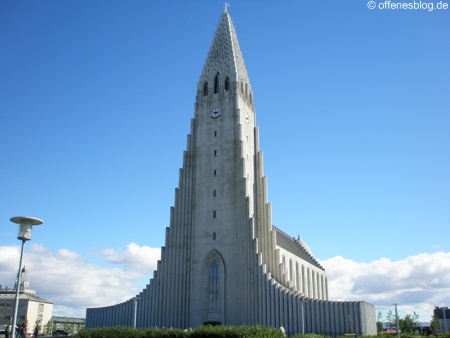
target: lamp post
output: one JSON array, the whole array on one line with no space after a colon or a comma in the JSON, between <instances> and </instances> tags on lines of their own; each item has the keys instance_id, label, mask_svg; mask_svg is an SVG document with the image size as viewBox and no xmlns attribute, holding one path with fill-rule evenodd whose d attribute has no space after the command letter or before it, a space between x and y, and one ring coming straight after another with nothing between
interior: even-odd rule
<instances>
[{"instance_id":1,"label":"lamp post","mask_svg":"<svg viewBox=\"0 0 450 338\"><path fill-rule=\"evenodd\" d=\"M14 311L13 320L11 331L11 338L16 338L16 329L18 311L19 301L19 295L20 285L22 270L22 260L24 248L24 245L27 240L31 240L32 226L39 225L43 223L43 221L39 219L31 217L17 216L10 219L11 222L19 224L20 227L17 239L19 239L22 241L20 257L19 262L19 267L17 277L16 290Z\"/></svg>"},{"instance_id":2,"label":"lamp post","mask_svg":"<svg viewBox=\"0 0 450 338\"><path fill-rule=\"evenodd\" d=\"M448 331L446 320L446 313L445 313L448 308L449 307L442 307L441 309L443 310L443 314L444 324L445 333L449 332Z\"/></svg>"},{"instance_id":3,"label":"lamp post","mask_svg":"<svg viewBox=\"0 0 450 338\"><path fill-rule=\"evenodd\" d=\"M399 322L398 314L397 309L397 303L394 304L395 308L396 323L397 329L397 336L400 337Z\"/></svg>"},{"instance_id":4,"label":"lamp post","mask_svg":"<svg viewBox=\"0 0 450 338\"><path fill-rule=\"evenodd\" d=\"M302 333L304 336L305 332L305 324L304 320L305 322L304 309L304 303L305 301L303 296L301 303L301 308L302 324Z\"/></svg>"},{"instance_id":5,"label":"lamp post","mask_svg":"<svg viewBox=\"0 0 450 338\"><path fill-rule=\"evenodd\" d=\"M137 295L134 299L134 304L133 321L133 326L136 330L137 316L137 304L139 299L140 301L140 297L138 296Z\"/></svg>"}]
</instances>

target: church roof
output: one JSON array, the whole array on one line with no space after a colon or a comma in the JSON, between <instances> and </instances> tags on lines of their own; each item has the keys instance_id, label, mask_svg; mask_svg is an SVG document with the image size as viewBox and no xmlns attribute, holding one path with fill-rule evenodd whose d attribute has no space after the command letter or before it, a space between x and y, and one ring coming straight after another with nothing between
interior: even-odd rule
<instances>
[{"instance_id":1,"label":"church roof","mask_svg":"<svg viewBox=\"0 0 450 338\"><path fill-rule=\"evenodd\" d=\"M214 37L204 65L200 79L202 81L210 79L215 76L217 72L222 73L229 76L230 80L236 82L241 81L245 83L249 83L248 76L234 26L228 11L225 9L220 18L219 23L216 29Z\"/></svg>"},{"instance_id":2,"label":"church roof","mask_svg":"<svg viewBox=\"0 0 450 338\"><path fill-rule=\"evenodd\" d=\"M313 256L307 245L302 241L291 237L279 229L274 226L273 227L276 231L276 245L293 254L301 258L319 268L324 270L324 268Z\"/></svg>"}]
</instances>

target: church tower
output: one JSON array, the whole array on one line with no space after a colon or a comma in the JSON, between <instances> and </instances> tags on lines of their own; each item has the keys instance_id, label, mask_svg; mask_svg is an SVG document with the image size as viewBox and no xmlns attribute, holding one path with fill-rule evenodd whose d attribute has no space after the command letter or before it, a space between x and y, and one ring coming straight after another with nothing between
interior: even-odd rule
<instances>
[{"instance_id":1,"label":"church tower","mask_svg":"<svg viewBox=\"0 0 450 338\"><path fill-rule=\"evenodd\" d=\"M191 134L194 145L192 154L195 171L193 205L192 267L191 310L193 323L197 325L207 322L224 323L230 321L235 322L246 315L240 313L246 300L245 287L249 281L246 272L249 268L248 264L249 246L252 245L251 220L254 216L255 186L255 154L258 150L255 144L255 114L251 87L233 24L227 10L222 14L217 28L198 83L195 110L195 117Z\"/></svg>"},{"instance_id":2,"label":"church tower","mask_svg":"<svg viewBox=\"0 0 450 338\"><path fill-rule=\"evenodd\" d=\"M256 324L277 327L283 325L288 333L302 332L326 333L330 335L341 335L345 333L368 334L376 333L374 306L363 302L328 302L328 290L325 270L313 256L310 249L300 238L294 239L272 225L271 208L267 194L267 180L263 172L263 157L259 145L259 130L257 126L253 94L244 61L230 15L226 7L220 19L198 83L194 114L179 176L179 182L170 216L170 226L166 228L166 239L157 268L150 282L138 296L124 303L108 307L86 310L86 327L126 325L136 322L138 327L165 327L188 328L210 323L227 325ZM373 326L370 317L373 313Z\"/></svg>"},{"instance_id":3,"label":"church tower","mask_svg":"<svg viewBox=\"0 0 450 338\"><path fill-rule=\"evenodd\" d=\"M252 311L244 306L253 306L252 293L255 287L253 278L259 265L263 265L275 280L291 288L295 288L294 274L302 274L286 263L286 255L281 257L281 250L277 248L277 230L272 227L270 205L267 201L266 179L263 175L262 153L259 148L259 134L256 122L253 95L248 75L232 21L226 9L220 19L198 83L195 111L190 140L192 146L187 152L193 164L192 201L190 205L192 212L192 228L191 292L190 303L192 324L197 325L210 322L242 324L256 319L247 318ZM316 293L313 298L327 299L326 278L322 267L299 245L289 238L295 248L309 259L308 270L316 274Z\"/></svg>"}]
</instances>

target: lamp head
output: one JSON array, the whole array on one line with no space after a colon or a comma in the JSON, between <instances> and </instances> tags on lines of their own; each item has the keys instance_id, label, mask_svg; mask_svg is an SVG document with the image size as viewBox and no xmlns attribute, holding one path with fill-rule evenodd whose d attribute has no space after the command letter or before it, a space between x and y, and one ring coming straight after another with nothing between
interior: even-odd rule
<instances>
[{"instance_id":1,"label":"lamp head","mask_svg":"<svg viewBox=\"0 0 450 338\"><path fill-rule=\"evenodd\" d=\"M17 238L23 241L31 240L32 230L32 226L37 225L39 225L43 223L43 221L37 218L21 216L11 217L10 221L16 223L20 225L18 236Z\"/></svg>"}]
</instances>

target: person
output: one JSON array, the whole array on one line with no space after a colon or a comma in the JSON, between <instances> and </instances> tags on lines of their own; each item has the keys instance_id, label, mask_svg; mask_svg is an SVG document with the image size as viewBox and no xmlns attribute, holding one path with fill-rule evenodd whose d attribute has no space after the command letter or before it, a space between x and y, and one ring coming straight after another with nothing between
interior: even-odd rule
<instances>
[{"instance_id":1,"label":"person","mask_svg":"<svg viewBox=\"0 0 450 338\"><path fill-rule=\"evenodd\" d=\"M22 338L26 338L27 336L27 328L24 323L23 325L20 337Z\"/></svg>"},{"instance_id":2,"label":"person","mask_svg":"<svg viewBox=\"0 0 450 338\"><path fill-rule=\"evenodd\" d=\"M22 328L20 325L16 327L16 335L14 336L18 337L21 337L22 333Z\"/></svg>"},{"instance_id":3,"label":"person","mask_svg":"<svg viewBox=\"0 0 450 338\"><path fill-rule=\"evenodd\" d=\"M39 332L39 328L37 324L34 329L33 335L35 338L38 337Z\"/></svg>"},{"instance_id":4,"label":"person","mask_svg":"<svg viewBox=\"0 0 450 338\"><path fill-rule=\"evenodd\" d=\"M5 338L9 338L10 336L10 327L8 326L6 326L5 331Z\"/></svg>"}]
</instances>

